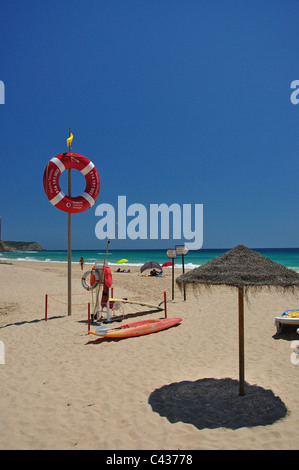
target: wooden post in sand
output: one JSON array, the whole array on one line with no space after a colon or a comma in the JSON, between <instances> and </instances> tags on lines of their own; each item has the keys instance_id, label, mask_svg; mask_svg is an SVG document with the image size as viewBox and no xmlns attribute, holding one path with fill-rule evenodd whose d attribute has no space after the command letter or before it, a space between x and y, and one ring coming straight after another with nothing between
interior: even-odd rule
<instances>
[{"instance_id":1,"label":"wooden post in sand","mask_svg":"<svg viewBox=\"0 0 299 470\"><path fill-rule=\"evenodd\" d=\"M88 335L90 332L90 301L88 304Z\"/></svg>"},{"instance_id":2,"label":"wooden post in sand","mask_svg":"<svg viewBox=\"0 0 299 470\"><path fill-rule=\"evenodd\" d=\"M164 306L165 318L167 318L167 302L166 297L166 293L164 290Z\"/></svg>"},{"instance_id":3,"label":"wooden post in sand","mask_svg":"<svg viewBox=\"0 0 299 470\"><path fill-rule=\"evenodd\" d=\"M174 260L176 259L177 255L176 250L174 249L168 249L166 253L168 257L172 259L172 301L174 301Z\"/></svg>"},{"instance_id":4,"label":"wooden post in sand","mask_svg":"<svg viewBox=\"0 0 299 470\"><path fill-rule=\"evenodd\" d=\"M48 294L46 294L45 297L45 321L47 321L48 305Z\"/></svg>"},{"instance_id":5,"label":"wooden post in sand","mask_svg":"<svg viewBox=\"0 0 299 470\"><path fill-rule=\"evenodd\" d=\"M70 316L72 312L72 304L71 306L72 299L71 294L72 296L71 274L71 213L68 213L68 315ZM72 181L71 176L71 168L69 168L68 171L68 196L71 197L71 185ZM68 151L70 154L71 150L71 140L68 140ZM71 129L69 129L69 139L71 136Z\"/></svg>"},{"instance_id":6,"label":"wooden post in sand","mask_svg":"<svg viewBox=\"0 0 299 470\"><path fill-rule=\"evenodd\" d=\"M182 257L182 270L183 274L185 273L184 258L185 255L188 254L189 250L185 245L176 245L176 251L177 255L181 255ZM184 302L185 300L186 302L186 292L185 285L183 285Z\"/></svg>"}]
</instances>

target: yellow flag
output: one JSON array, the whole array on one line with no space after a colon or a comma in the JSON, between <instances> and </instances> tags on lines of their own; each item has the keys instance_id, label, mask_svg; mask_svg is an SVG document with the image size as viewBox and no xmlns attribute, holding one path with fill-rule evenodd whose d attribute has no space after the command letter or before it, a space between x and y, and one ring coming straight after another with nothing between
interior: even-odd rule
<instances>
[{"instance_id":1,"label":"yellow flag","mask_svg":"<svg viewBox=\"0 0 299 470\"><path fill-rule=\"evenodd\" d=\"M71 133L70 132L70 136L67 140L67 146L70 146L72 142L73 138L73 134Z\"/></svg>"}]
</instances>

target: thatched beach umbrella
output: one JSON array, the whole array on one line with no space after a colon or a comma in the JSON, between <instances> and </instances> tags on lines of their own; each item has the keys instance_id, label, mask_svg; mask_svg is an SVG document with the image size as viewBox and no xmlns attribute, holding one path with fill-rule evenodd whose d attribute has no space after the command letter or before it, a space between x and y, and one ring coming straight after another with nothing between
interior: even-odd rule
<instances>
[{"instance_id":1,"label":"thatched beach umbrella","mask_svg":"<svg viewBox=\"0 0 299 470\"><path fill-rule=\"evenodd\" d=\"M289 269L242 245L238 245L229 251L213 259L209 262L182 275L175 280L180 287L187 285L225 285L238 287L239 318L239 395L245 395L244 350L244 291L248 288L255 288L263 286L275 286L285 288L299 286L299 274L294 271Z\"/></svg>"}]
</instances>

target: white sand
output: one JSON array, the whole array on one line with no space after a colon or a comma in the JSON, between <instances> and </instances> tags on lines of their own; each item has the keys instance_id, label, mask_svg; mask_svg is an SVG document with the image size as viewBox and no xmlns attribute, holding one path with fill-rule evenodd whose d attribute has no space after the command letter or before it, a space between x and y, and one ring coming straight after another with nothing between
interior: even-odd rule
<instances>
[{"instance_id":1,"label":"white sand","mask_svg":"<svg viewBox=\"0 0 299 470\"><path fill-rule=\"evenodd\" d=\"M237 290L224 287L214 287L196 294L189 291L185 303L181 292L176 288L174 303L168 302L168 317L182 317L181 326L142 337L112 341L102 340L87 334L87 303L92 296L82 288L80 280L82 273L78 264L73 266L73 289L75 305L71 316L67 316L66 297L67 287L67 264L14 262L12 265L0 264L1 301L0 308L0 339L5 345L5 364L0 364L0 449L150 449L155 450L186 449L298 449L299 411L298 377L299 367L291 363L291 338L273 339L275 333L274 318L287 309L299 308L299 293L280 293L272 289L250 295L245 305L245 379L250 386L256 384L263 390L269 390L287 407L287 416L270 424L262 424L247 427L241 412L241 405L233 410L224 401L223 410L226 419L233 418L234 428L221 426L216 405L210 405L215 399L215 391L208 390L207 406L213 406L214 415L209 412L208 426L202 429L196 424L206 412L205 407L197 408L201 395L190 396L188 384L184 398L184 381L202 384L204 378L238 380L238 315ZM160 278L141 277L137 269L131 268L131 274L115 273L116 268L112 267L114 296L135 299L146 298L152 302L163 301L162 291L167 290L167 299L171 300L171 276ZM183 418L185 409L188 405L192 422L172 422L160 412L154 411L149 401L154 397L160 407L159 389L171 384L181 396L172 402L177 419ZM49 298L48 322L44 322L44 305L46 292L61 302ZM125 314L135 314L145 308L125 306ZM224 386L225 381L220 380L219 400L223 400ZM125 319L126 322L147 318L141 315ZM152 318L163 316L162 312L147 315Z\"/></svg>"}]
</instances>

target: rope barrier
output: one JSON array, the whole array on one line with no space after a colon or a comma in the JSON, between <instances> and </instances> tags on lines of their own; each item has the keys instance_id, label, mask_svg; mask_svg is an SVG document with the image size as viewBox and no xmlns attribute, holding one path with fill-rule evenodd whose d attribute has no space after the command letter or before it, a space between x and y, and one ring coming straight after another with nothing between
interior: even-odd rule
<instances>
[{"instance_id":1,"label":"rope barrier","mask_svg":"<svg viewBox=\"0 0 299 470\"><path fill-rule=\"evenodd\" d=\"M68 294L60 294L56 293L58 294L45 294L45 321L47 321L48 317L48 301L50 298L55 301L64 305L81 306L89 305L88 306L88 325L90 322L90 302L78 303L72 303L64 302L55 298L53 295L58 296L68 296ZM164 304L165 318L167 317L167 309L166 302L167 304L166 297L166 293L167 292L163 291L159 293L148 297L136 299L131 299L132 302L139 302L155 298L163 294L164 298L161 304L164 300ZM126 300L127 303L130 303L130 300L126 299L118 299L121 303L121 300ZM89 295L84 293L80 294L72 294L72 296L79 295Z\"/></svg>"},{"instance_id":2,"label":"rope barrier","mask_svg":"<svg viewBox=\"0 0 299 470\"><path fill-rule=\"evenodd\" d=\"M91 303L87 302L81 303L75 303L77 304L72 303L64 302L53 297L54 296L50 294L46 294L45 297L45 321L47 321L48 317L48 300L51 299L55 301L64 305L83 306L89 305ZM54 295L61 296L68 296L68 294L56 294ZM74 295L85 295L83 294L71 294Z\"/></svg>"},{"instance_id":3,"label":"rope barrier","mask_svg":"<svg viewBox=\"0 0 299 470\"><path fill-rule=\"evenodd\" d=\"M70 304L66 302L61 301L53 297L53 295L58 296L68 296L68 294L46 294L47 296L53 300L66 305L84 305L88 302L80 303L72 303ZM126 299L117 299L120 300L127 300L128 302L131 300L134 302L148 300L152 299L161 295L164 295L164 291L160 292L160 293L143 298L131 299L130 300ZM79 295L89 295L89 293L78 293L76 294L72 294L72 296Z\"/></svg>"},{"instance_id":4,"label":"rope barrier","mask_svg":"<svg viewBox=\"0 0 299 470\"><path fill-rule=\"evenodd\" d=\"M88 302L80 303L72 303L64 302L54 298L54 297L48 294L48 297L55 301L59 303L61 303L65 305L75 305L73 306L78 305L76 306L81 305L86 305L87 303Z\"/></svg>"}]
</instances>

